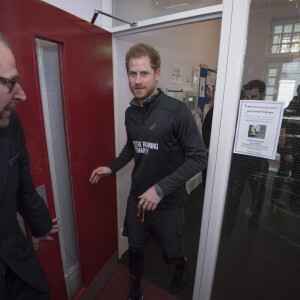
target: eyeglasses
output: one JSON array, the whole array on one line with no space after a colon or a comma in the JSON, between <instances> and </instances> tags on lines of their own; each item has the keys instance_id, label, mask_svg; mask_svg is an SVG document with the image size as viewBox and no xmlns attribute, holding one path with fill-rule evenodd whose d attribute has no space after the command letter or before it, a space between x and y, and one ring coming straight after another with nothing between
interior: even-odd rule
<instances>
[{"instance_id":1,"label":"eyeglasses","mask_svg":"<svg viewBox=\"0 0 300 300\"><path fill-rule=\"evenodd\" d=\"M8 79L0 76L0 82L8 87L9 91L9 93L11 93L16 83L17 83L19 78L17 77L16 77L12 79Z\"/></svg>"}]
</instances>

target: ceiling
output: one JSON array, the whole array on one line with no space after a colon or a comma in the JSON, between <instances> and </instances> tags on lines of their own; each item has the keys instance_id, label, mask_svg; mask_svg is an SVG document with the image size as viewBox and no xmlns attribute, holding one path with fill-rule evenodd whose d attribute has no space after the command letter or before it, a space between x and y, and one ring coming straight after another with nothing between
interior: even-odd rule
<instances>
[{"instance_id":1,"label":"ceiling","mask_svg":"<svg viewBox=\"0 0 300 300\"><path fill-rule=\"evenodd\" d=\"M183 51L187 51L187 50L191 53L201 53L201 49L203 49L203 39L208 33L216 35L216 39L220 38L221 19L212 20L176 26L160 29L147 31L147 32L138 33L122 37L121 39L135 43L143 42L147 41L147 43L158 46L161 48L170 49L170 48L177 49Z\"/></svg>"}]
</instances>

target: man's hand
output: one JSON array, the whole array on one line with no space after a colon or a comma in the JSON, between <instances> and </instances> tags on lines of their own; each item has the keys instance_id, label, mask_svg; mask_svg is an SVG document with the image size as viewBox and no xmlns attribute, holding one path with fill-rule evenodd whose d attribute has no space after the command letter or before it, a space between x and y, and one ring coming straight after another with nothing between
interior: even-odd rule
<instances>
[{"instance_id":1,"label":"man's hand","mask_svg":"<svg viewBox=\"0 0 300 300\"><path fill-rule=\"evenodd\" d=\"M49 233L46 235L42 237L37 238L37 237L32 236L32 241L33 247L36 251L38 248L38 246L39 242L44 240L49 241L53 241L53 237L52 236L50 236L60 231L60 224L57 223L59 219L55 218L52 220L53 225Z\"/></svg>"},{"instance_id":2,"label":"man's hand","mask_svg":"<svg viewBox=\"0 0 300 300\"><path fill-rule=\"evenodd\" d=\"M153 186L150 188L144 193L140 196L139 197L140 200L138 204L138 209L142 208L143 211L148 210L148 211L153 210L155 210L161 199L157 194L155 189Z\"/></svg>"},{"instance_id":3,"label":"man's hand","mask_svg":"<svg viewBox=\"0 0 300 300\"><path fill-rule=\"evenodd\" d=\"M96 168L92 173L89 180L92 184L97 183L101 177L105 177L111 174L112 172L110 168L101 166L101 167Z\"/></svg>"}]
</instances>

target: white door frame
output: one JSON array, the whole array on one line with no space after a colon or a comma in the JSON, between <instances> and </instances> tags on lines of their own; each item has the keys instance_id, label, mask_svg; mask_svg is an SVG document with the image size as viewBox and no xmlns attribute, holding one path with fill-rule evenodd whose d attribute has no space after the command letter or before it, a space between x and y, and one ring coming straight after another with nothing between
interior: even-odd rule
<instances>
[{"instance_id":1,"label":"white door frame","mask_svg":"<svg viewBox=\"0 0 300 300\"><path fill-rule=\"evenodd\" d=\"M237 113L242 82L243 68L246 45L246 40L250 0L245 1L235 0L223 0L223 8L219 54L218 69L218 77L217 77L214 114L211 137L207 177L201 228L200 239L194 289L193 300L203 300L210 299L214 276L216 262L225 201L234 138Z\"/></svg>"},{"instance_id":2,"label":"white door frame","mask_svg":"<svg viewBox=\"0 0 300 300\"><path fill-rule=\"evenodd\" d=\"M128 25L117 26L110 30L113 34L113 46L115 39L144 31L213 19L222 17L221 33L218 66L218 75L216 87L215 105L211 136L210 153L208 165L209 165L205 192L198 257L195 279L193 300L203 300L210 299L216 261L227 186L233 142L235 131L235 127L241 84L245 51L250 0L223 0L222 4L147 20L138 22L137 27L132 28ZM114 72L114 104L119 102L118 95L122 94L118 89L118 83L117 72ZM119 117L118 113L122 113L115 109L115 137L119 135L117 123ZM118 153L118 142L116 140L116 152ZM118 66L114 64L114 70L118 70ZM116 51L113 47L114 58Z\"/></svg>"}]
</instances>

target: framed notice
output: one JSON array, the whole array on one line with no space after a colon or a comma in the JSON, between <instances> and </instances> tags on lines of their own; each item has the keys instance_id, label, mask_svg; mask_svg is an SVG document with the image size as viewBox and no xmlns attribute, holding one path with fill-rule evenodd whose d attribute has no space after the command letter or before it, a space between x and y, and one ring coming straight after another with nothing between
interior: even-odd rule
<instances>
[{"instance_id":1,"label":"framed notice","mask_svg":"<svg viewBox=\"0 0 300 300\"><path fill-rule=\"evenodd\" d=\"M249 155L271 159L275 159L283 114L284 108L284 102L251 100L240 100L240 104L234 147L234 153Z\"/></svg>"},{"instance_id":2,"label":"framed notice","mask_svg":"<svg viewBox=\"0 0 300 300\"><path fill-rule=\"evenodd\" d=\"M172 83L182 84L182 66L174 65L172 65Z\"/></svg>"}]
</instances>

